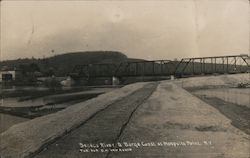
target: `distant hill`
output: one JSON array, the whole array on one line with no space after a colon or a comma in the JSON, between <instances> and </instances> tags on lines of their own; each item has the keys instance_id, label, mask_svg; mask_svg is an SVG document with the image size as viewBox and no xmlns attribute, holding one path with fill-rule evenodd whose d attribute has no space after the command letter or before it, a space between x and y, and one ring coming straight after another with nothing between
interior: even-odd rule
<instances>
[{"instance_id":1,"label":"distant hill","mask_svg":"<svg viewBox=\"0 0 250 158\"><path fill-rule=\"evenodd\" d=\"M4 67L14 68L14 67L18 69L32 65L32 67L30 68L25 68L28 69L39 71L43 73L44 74L51 72L58 76L64 76L70 73L74 67L75 65L84 64L108 63L119 63L123 61L136 61L141 59L129 59L127 56L120 52L112 51L91 51L89 52L72 52L59 55L43 59L34 59L36 58L28 59L21 59L4 61L0 62L0 66L1 70Z\"/></svg>"}]
</instances>

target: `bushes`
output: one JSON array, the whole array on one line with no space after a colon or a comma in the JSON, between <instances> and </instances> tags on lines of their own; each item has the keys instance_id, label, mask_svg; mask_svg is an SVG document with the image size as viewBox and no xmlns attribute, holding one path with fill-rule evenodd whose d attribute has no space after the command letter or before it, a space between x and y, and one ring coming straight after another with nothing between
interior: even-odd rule
<instances>
[{"instance_id":1,"label":"bushes","mask_svg":"<svg viewBox=\"0 0 250 158\"><path fill-rule=\"evenodd\" d=\"M53 89L54 88L61 87L60 81L55 78L57 77L52 76L52 77L47 79L44 81L44 85L48 87Z\"/></svg>"}]
</instances>

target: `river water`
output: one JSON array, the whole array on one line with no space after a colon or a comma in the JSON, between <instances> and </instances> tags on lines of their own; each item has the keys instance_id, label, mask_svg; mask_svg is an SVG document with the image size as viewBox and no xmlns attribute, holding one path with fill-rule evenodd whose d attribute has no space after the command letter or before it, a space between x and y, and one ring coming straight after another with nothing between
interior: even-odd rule
<instances>
[{"instance_id":1,"label":"river water","mask_svg":"<svg viewBox=\"0 0 250 158\"><path fill-rule=\"evenodd\" d=\"M6 89L2 89L1 94L6 93L6 92L10 95L13 93L17 94L16 93L21 90L25 92L25 94L19 93L18 94L19 97L10 97L2 98L0 101L0 108L9 108L13 110L13 108L26 109L30 107L41 107L42 105L42 110L51 109L51 108L58 109L62 109L75 104L75 103L82 102L93 97L95 97L100 94L108 92L115 89L111 87L107 88L96 88L77 90L72 90L67 88L60 91L62 93L52 93L54 94L44 92L49 90L47 88L37 87L24 87L20 88L12 87L13 88ZM30 120L31 119L24 118L19 115L13 114L12 115L5 113L7 112L1 113L0 111L0 133L4 132L5 131L12 126L19 123ZM33 92L35 96L36 95L40 93L43 92L43 95L40 96L36 98L24 100L20 101L20 98L28 96L28 97L32 96ZM67 91L70 90L72 91Z\"/></svg>"}]
</instances>

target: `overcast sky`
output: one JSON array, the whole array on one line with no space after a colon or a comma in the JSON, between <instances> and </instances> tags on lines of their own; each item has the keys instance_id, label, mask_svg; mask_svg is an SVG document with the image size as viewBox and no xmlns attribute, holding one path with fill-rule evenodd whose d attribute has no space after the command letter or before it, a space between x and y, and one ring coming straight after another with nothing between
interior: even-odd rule
<instances>
[{"instance_id":1,"label":"overcast sky","mask_svg":"<svg viewBox=\"0 0 250 158\"><path fill-rule=\"evenodd\" d=\"M170 59L186 57L207 56L241 54L247 54L249 50L249 4L248 0L172 0L152 1L149 0L145 1L35 1L1 1L1 60L31 57L47 57L53 55L52 50L54 50L54 54L59 54L67 52L82 51L107 50L120 51L126 54L128 57L150 59Z\"/></svg>"}]
</instances>

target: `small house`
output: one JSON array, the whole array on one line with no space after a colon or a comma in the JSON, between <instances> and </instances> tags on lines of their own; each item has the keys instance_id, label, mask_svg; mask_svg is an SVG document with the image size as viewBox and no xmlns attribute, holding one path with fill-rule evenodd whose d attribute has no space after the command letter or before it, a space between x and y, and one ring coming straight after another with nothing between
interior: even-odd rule
<instances>
[{"instance_id":1,"label":"small house","mask_svg":"<svg viewBox=\"0 0 250 158\"><path fill-rule=\"evenodd\" d=\"M15 69L3 69L1 70L0 71L0 82L5 82L14 81L18 79L20 75L20 72Z\"/></svg>"}]
</instances>

